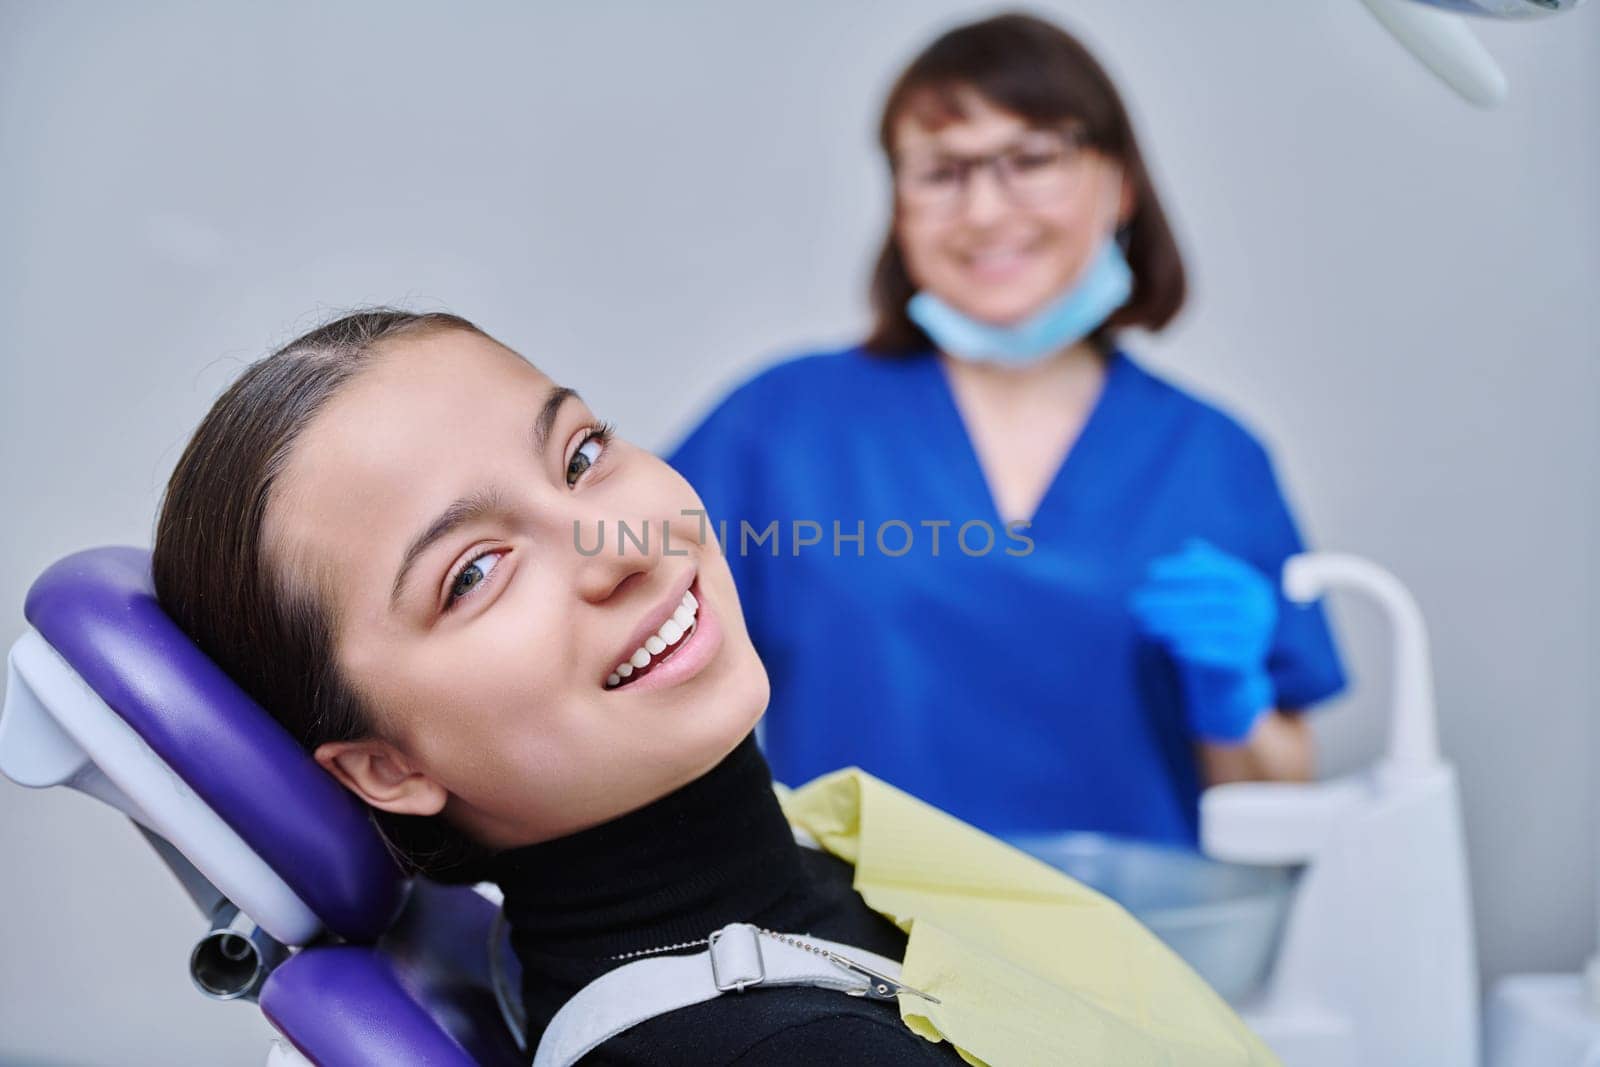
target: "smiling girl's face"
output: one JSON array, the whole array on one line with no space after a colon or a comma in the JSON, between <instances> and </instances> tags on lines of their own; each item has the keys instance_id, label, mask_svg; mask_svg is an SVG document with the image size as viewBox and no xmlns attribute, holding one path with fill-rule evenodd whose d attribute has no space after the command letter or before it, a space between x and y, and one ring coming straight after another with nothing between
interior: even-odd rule
<instances>
[{"instance_id":1,"label":"smiling girl's face","mask_svg":"<svg viewBox=\"0 0 1600 1067\"><path fill-rule=\"evenodd\" d=\"M437 330L383 341L370 364L322 410L303 433L272 491L264 531L270 559L301 593L321 597L334 619L337 663L372 713L372 736L320 745L316 759L370 805L402 814L446 814L471 837L503 849L566 835L642 806L707 772L750 731L768 702L768 680L746 632L730 572L712 535L702 532L699 497L666 463L611 436L579 398L491 339L459 330ZM634 538L618 537L618 522L626 523Z\"/></svg>"}]
</instances>

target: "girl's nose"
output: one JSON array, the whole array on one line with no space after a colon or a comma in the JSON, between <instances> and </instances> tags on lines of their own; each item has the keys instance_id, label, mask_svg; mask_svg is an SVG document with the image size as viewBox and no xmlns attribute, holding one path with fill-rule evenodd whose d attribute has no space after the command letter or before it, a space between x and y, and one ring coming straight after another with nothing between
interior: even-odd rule
<instances>
[{"instance_id":1,"label":"girl's nose","mask_svg":"<svg viewBox=\"0 0 1600 1067\"><path fill-rule=\"evenodd\" d=\"M592 603L602 603L624 593L648 579L661 560L661 525L603 519L575 524L573 549L577 560L576 586L580 598Z\"/></svg>"}]
</instances>

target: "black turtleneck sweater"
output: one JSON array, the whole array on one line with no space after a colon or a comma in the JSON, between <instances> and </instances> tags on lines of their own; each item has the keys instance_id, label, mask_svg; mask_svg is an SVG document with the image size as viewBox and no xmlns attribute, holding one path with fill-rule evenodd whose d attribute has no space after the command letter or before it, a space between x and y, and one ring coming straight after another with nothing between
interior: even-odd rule
<instances>
[{"instance_id":1,"label":"black turtleneck sweater","mask_svg":"<svg viewBox=\"0 0 1600 1067\"><path fill-rule=\"evenodd\" d=\"M557 1010L591 980L624 963L613 956L701 939L729 922L743 921L780 932L810 934L898 959L905 953L906 935L863 902L851 887L853 868L835 857L797 845L772 791L770 773L752 735L709 773L656 802L602 825L556 840L501 853L493 862L522 970L530 1052ZM898 1005L814 987L755 987L655 1017L605 1042L582 1063L659 1067L713 1067L717 1065L805 1067L821 1064L948 1065L963 1062L948 1043L932 1043L914 1034L899 1020Z\"/></svg>"}]
</instances>

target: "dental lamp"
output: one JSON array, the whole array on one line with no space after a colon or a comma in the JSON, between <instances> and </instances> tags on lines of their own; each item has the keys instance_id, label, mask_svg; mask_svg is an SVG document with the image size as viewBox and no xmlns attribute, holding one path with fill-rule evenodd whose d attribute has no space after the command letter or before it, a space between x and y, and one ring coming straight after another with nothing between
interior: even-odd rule
<instances>
[{"instance_id":1,"label":"dental lamp","mask_svg":"<svg viewBox=\"0 0 1600 1067\"><path fill-rule=\"evenodd\" d=\"M1507 95L1508 81L1494 59L1473 33L1462 14L1505 19L1521 19L1544 16L1573 9L1585 0L1362 0L1374 15L1402 45L1454 90L1470 102L1485 109L1499 105Z\"/></svg>"}]
</instances>

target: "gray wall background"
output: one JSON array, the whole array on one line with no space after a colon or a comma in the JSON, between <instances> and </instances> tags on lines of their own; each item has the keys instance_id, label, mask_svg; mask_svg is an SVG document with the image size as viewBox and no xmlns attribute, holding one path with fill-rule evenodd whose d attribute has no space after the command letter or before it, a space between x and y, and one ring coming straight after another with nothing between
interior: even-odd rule
<instances>
[{"instance_id":1,"label":"gray wall background","mask_svg":"<svg viewBox=\"0 0 1600 1067\"><path fill-rule=\"evenodd\" d=\"M161 484L199 415L244 364L333 310L373 300L452 309L473 318L585 395L638 443L664 447L733 382L776 355L852 338L864 323L863 284L887 205L871 133L880 98L897 67L944 25L990 9L957 3L478 5L99 5L0 2L0 376L0 641L22 633L21 599L33 575L68 550L109 542L148 543ZM1156 366L1238 411L1270 441L1313 543L1372 556L1411 585L1432 622L1444 747L1461 770L1483 973L1577 969L1595 944L1593 797L1600 487L1600 3L1547 23L1480 27L1514 86L1502 111L1472 111L1408 59L1355 0L1080 0L1037 5L1084 35L1122 84L1196 279L1193 303L1174 330L1134 345ZM201 922L147 847L120 818L85 798L0 784L0 1060L31 1063L260 1062L266 1030L250 1007L206 1003L187 985L186 956ZM1330 774L1370 758L1381 734L1385 637L1360 604L1334 604L1359 691L1318 718Z\"/></svg>"}]
</instances>

